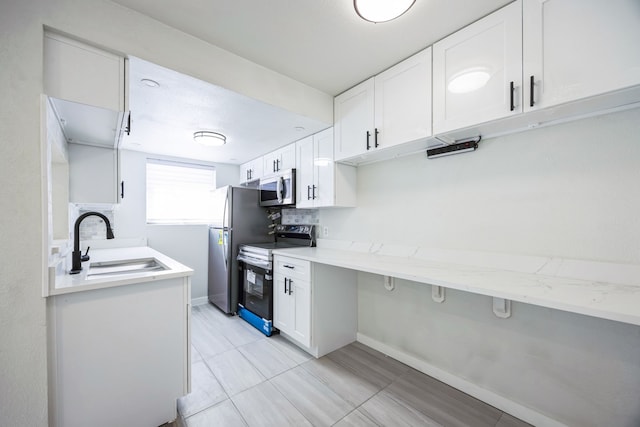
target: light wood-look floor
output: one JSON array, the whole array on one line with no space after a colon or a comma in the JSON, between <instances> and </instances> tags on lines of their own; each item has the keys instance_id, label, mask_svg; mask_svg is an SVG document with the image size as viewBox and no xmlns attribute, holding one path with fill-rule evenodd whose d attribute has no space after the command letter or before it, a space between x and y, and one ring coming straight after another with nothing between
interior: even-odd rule
<instances>
[{"instance_id":1,"label":"light wood-look floor","mask_svg":"<svg viewBox=\"0 0 640 427\"><path fill-rule=\"evenodd\" d=\"M530 425L359 343L354 343L317 360L278 335L267 338L237 316L227 316L212 305L195 306L192 311L192 392L178 401L178 409L188 427L231 426L429 426L522 427Z\"/></svg>"}]
</instances>

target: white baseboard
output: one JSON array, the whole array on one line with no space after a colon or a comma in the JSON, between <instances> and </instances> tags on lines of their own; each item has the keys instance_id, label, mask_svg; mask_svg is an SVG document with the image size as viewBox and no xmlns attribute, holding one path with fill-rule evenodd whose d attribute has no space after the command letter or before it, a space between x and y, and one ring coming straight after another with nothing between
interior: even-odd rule
<instances>
[{"instance_id":1,"label":"white baseboard","mask_svg":"<svg viewBox=\"0 0 640 427\"><path fill-rule=\"evenodd\" d=\"M194 306L203 305L208 303L208 297L206 296L204 297L192 298L192 302L191 300L192 306Z\"/></svg>"},{"instance_id":2,"label":"white baseboard","mask_svg":"<svg viewBox=\"0 0 640 427\"><path fill-rule=\"evenodd\" d=\"M357 337L357 341L383 353L411 367L443 382L478 399L522 420L539 427L567 427L567 426L536 411L479 386L432 365L423 360L362 334L358 332Z\"/></svg>"}]
</instances>

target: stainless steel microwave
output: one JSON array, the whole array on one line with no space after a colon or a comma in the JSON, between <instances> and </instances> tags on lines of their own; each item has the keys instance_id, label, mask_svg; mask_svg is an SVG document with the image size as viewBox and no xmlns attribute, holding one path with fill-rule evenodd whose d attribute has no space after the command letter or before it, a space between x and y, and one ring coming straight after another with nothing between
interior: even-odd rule
<instances>
[{"instance_id":1,"label":"stainless steel microwave","mask_svg":"<svg viewBox=\"0 0 640 427\"><path fill-rule=\"evenodd\" d=\"M290 169L276 174L261 178L259 186L260 194L260 206L291 206L296 204L296 169Z\"/></svg>"}]
</instances>

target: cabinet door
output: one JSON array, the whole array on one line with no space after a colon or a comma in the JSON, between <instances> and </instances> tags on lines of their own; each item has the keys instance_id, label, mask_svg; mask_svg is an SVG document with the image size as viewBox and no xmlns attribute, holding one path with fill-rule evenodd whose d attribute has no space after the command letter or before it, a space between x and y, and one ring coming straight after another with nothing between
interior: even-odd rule
<instances>
[{"instance_id":1,"label":"cabinet door","mask_svg":"<svg viewBox=\"0 0 640 427\"><path fill-rule=\"evenodd\" d=\"M314 206L321 207L334 206L335 202L335 165L333 160L334 140L333 128L329 128L313 136L314 144L313 162L314 164L314 183L315 187L312 192L314 199Z\"/></svg>"},{"instance_id":2,"label":"cabinet door","mask_svg":"<svg viewBox=\"0 0 640 427\"><path fill-rule=\"evenodd\" d=\"M278 155L277 151L276 151L265 154L263 157L263 172L265 176L277 172L277 165Z\"/></svg>"},{"instance_id":3,"label":"cabinet door","mask_svg":"<svg viewBox=\"0 0 640 427\"><path fill-rule=\"evenodd\" d=\"M240 165L240 170L239 181L240 183L244 183L250 180L251 161Z\"/></svg>"},{"instance_id":4,"label":"cabinet door","mask_svg":"<svg viewBox=\"0 0 640 427\"><path fill-rule=\"evenodd\" d=\"M311 343L311 287L310 282L302 281L299 279L292 279L290 283L293 309L293 329L288 333L296 340L306 347L310 347Z\"/></svg>"},{"instance_id":5,"label":"cabinet door","mask_svg":"<svg viewBox=\"0 0 640 427\"><path fill-rule=\"evenodd\" d=\"M546 107L640 84L640 49L636 46L640 40L640 3L636 0L612 0L605 2L598 0L525 0L523 6L523 27L525 98L525 111ZM530 95L532 78L533 82L533 106Z\"/></svg>"},{"instance_id":6,"label":"cabinet door","mask_svg":"<svg viewBox=\"0 0 640 427\"><path fill-rule=\"evenodd\" d=\"M381 147L387 147L428 137L432 134L431 123L431 47L394 66L375 77L375 125L373 142L374 148Z\"/></svg>"},{"instance_id":7,"label":"cabinet door","mask_svg":"<svg viewBox=\"0 0 640 427\"><path fill-rule=\"evenodd\" d=\"M372 78L337 96L334 101L335 151L335 160L339 161L365 152L372 147L374 126L374 79Z\"/></svg>"},{"instance_id":8,"label":"cabinet door","mask_svg":"<svg viewBox=\"0 0 640 427\"><path fill-rule=\"evenodd\" d=\"M274 326L287 334L291 334L294 329L294 309L293 305L294 299L288 294L288 278L287 281L287 285L285 288L285 276L280 274L274 274L274 286L273 290L274 294Z\"/></svg>"},{"instance_id":9,"label":"cabinet door","mask_svg":"<svg viewBox=\"0 0 640 427\"><path fill-rule=\"evenodd\" d=\"M290 169L296 168L296 144L292 143L278 150L278 157L279 163L277 163L278 167L278 171L282 171Z\"/></svg>"},{"instance_id":10,"label":"cabinet door","mask_svg":"<svg viewBox=\"0 0 640 427\"><path fill-rule=\"evenodd\" d=\"M261 157L240 165L240 183L243 183L261 178L263 174L262 172L263 168L263 158Z\"/></svg>"},{"instance_id":11,"label":"cabinet door","mask_svg":"<svg viewBox=\"0 0 640 427\"><path fill-rule=\"evenodd\" d=\"M107 109L114 111L125 111L125 62L124 58L57 34L46 33L44 39L44 89L46 94L52 97Z\"/></svg>"},{"instance_id":12,"label":"cabinet door","mask_svg":"<svg viewBox=\"0 0 640 427\"><path fill-rule=\"evenodd\" d=\"M75 203L102 203L113 204L118 202L118 183L117 150L80 144L68 144L69 162L69 201Z\"/></svg>"},{"instance_id":13,"label":"cabinet door","mask_svg":"<svg viewBox=\"0 0 640 427\"><path fill-rule=\"evenodd\" d=\"M297 168L296 172L297 186L297 192L296 207L301 208L308 208L314 206L314 201L312 196L313 186L315 185L314 176L314 137L310 136L297 142L296 141L297 161Z\"/></svg>"},{"instance_id":14,"label":"cabinet door","mask_svg":"<svg viewBox=\"0 0 640 427\"><path fill-rule=\"evenodd\" d=\"M252 160L251 163L251 180L253 180L260 179L264 174L263 159L262 157Z\"/></svg>"},{"instance_id":15,"label":"cabinet door","mask_svg":"<svg viewBox=\"0 0 640 427\"><path fill-rule=\"evenodd\" d=\"M435 134L463 128L520 113L522 108L522 30L522 2L518 0L433 45L433 130Z\"/></svg>"}]
</instances>

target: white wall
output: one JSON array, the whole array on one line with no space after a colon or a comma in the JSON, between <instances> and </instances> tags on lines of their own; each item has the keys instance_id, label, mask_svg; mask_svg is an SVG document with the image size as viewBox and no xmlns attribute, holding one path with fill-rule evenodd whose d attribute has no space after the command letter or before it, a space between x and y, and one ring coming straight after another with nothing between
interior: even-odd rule
<instances>
[{"instance_id":1,"label":"white wall","mask_svg":"<svg viewBox=\"0 0 640 427\"><path fill-rule=\"evenodd\" d=\"M358 208L320 211L320 223L330 228L330 238L416 245L420 246L552 256L640 264L640 139L640 109L483 141L476 152L429 160L422 154L358 168ZM490 298L449 290L444 304L433 303L428 285L398 280L395 292L384 291L380 275L359 274L359 332L413 357L572 426L640 426L640 327L514 302L512 318L502 320L492 315Z\"/></svg>"},{"instance_id":2,"label":"white wall","mask_svg":"<svg viewBox=\"0 0 640 427\"><path fill-rule=\"evenodd\" d=\"M42 181L42 152L40 136L40 95L42 91L43 26L48 26L124 54L129 54L190 75L284 109L326 122L332 119L332 97L125 8L105 0L26 0L0 2L0 135L0 180L2 184L0 235L2 242L0 249L0 385L0 425L15 426L47 426L48 415L45 300L41 295L45 277L43 269L47 258L45 249L48 232L46 188Z\"/></svg>"},{"instance_id":3,"label":"white wall","mask_svg":"<svg viewBox=\"0 0 640 427\"><path fill-rule=\"evenodd\" d=\"M173 258L194 270L192 278L192 299L197 301L207 297L208 243L208 225L146 225L146 161L149 155L140 152L124 150L121 153L121 169L122 177L125 182L125 197L114 212L114 233L117 238L124 238L147 237L149 246ZM239 166L234 165L196 162L200 164L208 164L216 167L216 182L218 187L229 185L239 185ZM152 158L159 159L176 160L189 163L189 159L173 159L169 157L153 155Z\"/></svg>"}]
</instances>

